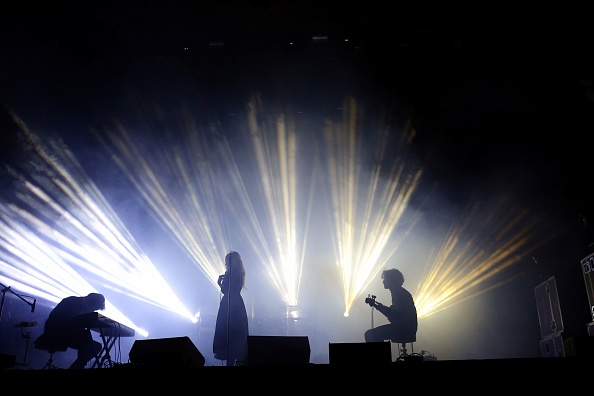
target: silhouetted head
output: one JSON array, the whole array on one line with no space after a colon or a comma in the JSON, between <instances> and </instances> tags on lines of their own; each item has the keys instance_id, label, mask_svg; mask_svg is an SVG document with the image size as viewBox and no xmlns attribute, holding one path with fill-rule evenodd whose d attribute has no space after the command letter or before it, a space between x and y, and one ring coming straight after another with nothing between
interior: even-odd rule
<instances>
[{"instance_id":1,"label":"silhouetted head","mask_svg":"<svg viewBox=\"0 0 594 396\"><path fill-rule=\"evenodd\" d=\"M225 258L225 265L227 272L231 272L232 277L239 275L241 280L242 288L245 284L245 269L243 265L242 259L239 253L234 251L230 251Z\"/></svg>"},{"instance_id":2,"label":"silhouetted head","mask_svg":"<svg viewBox=\"0 0 594 396\"><path fill-rule=\"evenodd\" d=\"M384 286L385 288L389 288L395 286L402 286L404 282L404 277L402 273L397 269L389 269L383 271L381 276L383 280Z\"/></svg>"},{"instance_id":3,"label":"silhouetted head","mask_svg":"<svg viewBox=\"0 0 594 396\"><path fill-rule=\"evenodd\" d=\"M226 255L225 260L225 266L227 270L234 264L238 264L242 262L242 261L241 257L239 253L234 251L231 251Z\"/></svg>"},{"instance_id":4,"label":"silhouetted head","mask_svg":"<svg viewBox=\"0 0 594 396\"><path fill-rule=\"evenodd\" d=\"M85 298L87 304L90 309L95 310L101 310L105 309L105 298L102 294L96 293L89 293Z\"/></svg>"}]
</instances>

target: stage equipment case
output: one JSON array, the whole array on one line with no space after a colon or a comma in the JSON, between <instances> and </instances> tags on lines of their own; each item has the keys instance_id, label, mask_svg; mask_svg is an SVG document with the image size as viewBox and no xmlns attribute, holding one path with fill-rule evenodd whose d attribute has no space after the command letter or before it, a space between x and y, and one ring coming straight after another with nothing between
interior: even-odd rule
<instances>
[{"instance_id":1,"label":"stage equipment case","mask_svg":"<svg viewBox=\"0 0 594 396\"><path fill-rule=\"evenodd\" d=\"M561 357L565 356L563 335L564 328L555 278L553 276L535 287L535 295L539 319L541 334L540 346L542 357Z\"/></svg>"},{"instance_id":2,"label":"stage equipment case","mask_svg":"<svg viewBox=\"0 0 594 396\"><path fill-rule=\"evenodd\" d=\"M585 283L589 304L589 308L592 319L594 322L594 252L581 260L581 265Z\"/></svg>"}]
</instances>

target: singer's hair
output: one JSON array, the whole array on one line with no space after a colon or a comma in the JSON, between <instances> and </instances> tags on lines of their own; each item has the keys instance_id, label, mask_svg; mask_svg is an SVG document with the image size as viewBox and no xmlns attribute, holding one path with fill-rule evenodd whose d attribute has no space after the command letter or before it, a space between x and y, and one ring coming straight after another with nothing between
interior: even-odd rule
<instances>
[{"instance_id":1,"label":"singer's hair","mask_svg":"<svg viewBox=\"0 0 594 396\"><path fill-rule=\"evenodd\" d=\"M387 269L382 272L381 278L386 280L390 286L391 285L402 286L404 282L404 277L402 273L397 269Z\"/></svg>"},{"instance_id":2,"label":"singer's hair","mask_svg":"<svg viewBox=\"0 0 594 396\"><path fill-rule=\"evenodd\" d=\"M225 258L225 266L228 271L232 271L232 277L239 275L241 280L242 289L245 285L245 281L246 273L243 264L241 256L238 252L234 251L230 251Z\"/></svg>"},{"instance_id":3,"label":"singer's hair","mask_svg":"<svg viewBox=\"0 0 594 396\"><path fill-rule=\"evenodd\" d=\"M102 310L105 309L105 298L102 294L96 293L89 293L86 297L88 300L90 305L97 308L94 309L98 309Z\"/></svg>"}]
</instances>

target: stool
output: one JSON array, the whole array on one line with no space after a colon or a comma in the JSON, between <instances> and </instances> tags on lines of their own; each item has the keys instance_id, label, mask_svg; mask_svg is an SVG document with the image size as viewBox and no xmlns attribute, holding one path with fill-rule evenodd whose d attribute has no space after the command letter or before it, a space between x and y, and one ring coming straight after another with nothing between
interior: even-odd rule
<instances>
[{"instance_id":1,"label":"stool","mask_svg":"<svg viewBox=\"0 0 594 396\"><path fill-rule=\"evenodd\" d=\"M68 348L68 346L57 344L52 343L45 334L42 334L34 341L34 345L36 349L45 351L49 353L50 355L48 360L43 368L44 369L55 369L60 368L53 364L53 355L57 352L65 352Z\"/></svg>"},{"instance_id":2,"label":"stool","mask_svg":"<svg viewBox=\"0 0 594 396\"><path fill-rule=\"evenodd\" d=\"M48 360L42 369L55 369L59 368L59 367L53 364L53 354L57 352L57 350L52 349L48 349L46 350L50 355L50 356Z\"/></svg>"},{"instance_id":3,"label":"stool","mask_svg":"<svg viewBox=\"0 0 594 396\"><path fill-rule=\"evenodd\" d=\"M397 359L398 360L402 360L408 358L409 354L406 347L407 344L410 344L411 352L412 353L414 353L414 342L416 342L416 337L412 338L404 339L400 339L392 338L390 341L394 343L399 344L399 355Z\"/></svg>"}]
</instances>

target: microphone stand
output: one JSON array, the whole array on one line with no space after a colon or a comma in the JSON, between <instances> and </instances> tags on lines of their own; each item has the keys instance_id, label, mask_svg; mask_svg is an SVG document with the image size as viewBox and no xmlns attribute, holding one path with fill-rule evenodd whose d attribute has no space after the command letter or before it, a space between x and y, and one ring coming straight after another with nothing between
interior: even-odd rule
<instances>
[{"instance_id":1,"label":"microphone stand","mask_svg":"<svg viewBox=\"0 0 594 396\"><path fill-rule=\"evenodd\" d=\"M16 296L32 308L31 312L34 312L36 301L35 297L27 296L22 296L13 291L10 286L6 286L1 283L0 284L2 296L0 303L0 323L2 319L3 308L5 301L6 293L10 292ZM31 337L31 333L26 331L26 334L21 326L21 333L26 343L25 347L24 360L22 363L17 363L17 365L24 366L28 365L27 360L29 346L29 342ZM33 298L33 303L29 303L24 297Z\"/></svg>"},{"instance_id":2,"label":"microphone stand","mask_svg":"<svg viewBox=\"0 0 594 396\"><path fill-rule=\"evenodd\" d=\"M16 296L32 308L32 312L34 311L34 307L36 302L36 298L29 296L22 296L13 291L10 286L5 286L1 283L0 282L0 287L2 287L1 294L2 292L2 297L0 303L0 322L2 318L3 309L5 301L6 293L10 292ZM33 298L34 302L30 303L22 297L24 297Z\"/></svg>"},{"instance_id":3,"label":"microphone stand","mask_svg":"<svg viewBox=\"0 0 594 396\"><path fill-rule=\"evenodd\" d=\"M227 362L227 366L229 366L230 350L230 321L231 317L230 313L231 309L231 303L232 271L233 273L232 264L232 257L230 254L229 259L229 268L227 272L229 277L227 285L227 299L228 297L227 306ZM233 363L232 365L234 365L234 361Z\"/></svg>"},{"instance_id":4,"label":"microphone stand","mask_svg":"<svg viewBox=\"0 0 594 396\"><path fill-rule=\"evenodd\" d=\"M26 333L21 327L21 334L22 336L25 340L25 344L24 359L22 363L17 363L17 366L26 366L28 365L27 358L28 358L29 344L31 337L31 332L27 331Z\"/></svg>"}]
</instances>

